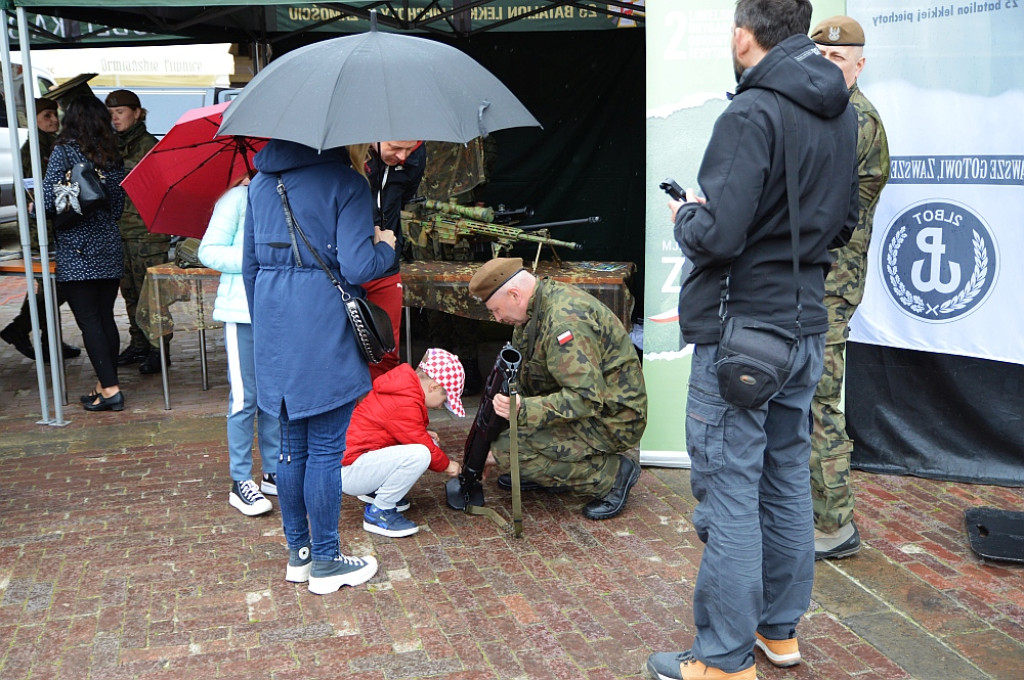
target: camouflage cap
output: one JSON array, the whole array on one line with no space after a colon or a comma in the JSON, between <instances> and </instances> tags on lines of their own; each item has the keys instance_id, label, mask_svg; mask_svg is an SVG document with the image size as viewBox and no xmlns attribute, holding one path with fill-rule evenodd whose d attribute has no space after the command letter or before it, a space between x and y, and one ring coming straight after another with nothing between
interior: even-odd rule
<instances>
[{"instance_id":1,"label":"camouflage cap","mask_svg":"<svg viewBox=\"0 0 1024 680\"><path fill-rule=\"evenodd\" d=\"M138 96L134 92L124 89L119 89L108 94L104 102L108 108L123 107L127 107L137 109L141 108L141 103Z\"/></svg>"},{"instance_id":2,"label":"camouflage cap","mask_svg":"<svg viewBox=\"0 0 1024 680\"><path fill-rule=\"evenodd\" d=\"M51 99L43 97L35 98L35 105L37 113L39 113L48 110L52 110L56 111L58 108L57 102Z\"/></svg>"},{"instance_id":3,"label":"camouflage cap","mask_svg":"<svg viewBox=\"0 0 1024 680\"><path fill-rule=\"evenodd\" d=\"M818 44L836 46L862 46L866 43L864 33L860 24L849 16L837 15L824 20L817 25L810 34L812 41Z\"/></svg>"},{"instance_id":4,"label":"camouflage cap","mask_svg":"<svg viewBox=\"0 0 1024 680\"><path fill-rule=\"evenodd\" d=\"M522 258L495 258L482 265L473 276L469 283L469 290L471 295L482 302L486 302L500 288L519 272L524 270Z\"/></svg>"}]
</instances>

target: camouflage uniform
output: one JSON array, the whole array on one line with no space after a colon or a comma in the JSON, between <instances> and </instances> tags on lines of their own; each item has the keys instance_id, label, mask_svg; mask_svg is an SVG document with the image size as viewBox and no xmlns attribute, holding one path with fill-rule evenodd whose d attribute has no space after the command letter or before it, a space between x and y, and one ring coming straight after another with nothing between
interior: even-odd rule
<instances>
[{"instance_id":1,"label":"camouflage uniform","mask_svg":"<svg viewBox=\"0 0 1024 680\"><path fill-rule=\"evenodd\" d=\"M423 197L446 202L455 197L460 204L473 205L477 188L488 180L485 165L485 147L489 145L479 137L466 144L438 142L426 142L427 156L426 165L419 192ZM480 322L459 314L457 310L443 311L424 309L421 313L427 324L427 341L430 346L443 348L457 355L466 370L466 395L478 393L483 381L478 362L478 338L480 334ZM409 260L422 261L443 260L447 261L470 262L474 260L474 248L467 238L453 245L440 243L422 230L422 226L403 221L402 226L406 254Z\"/></svg>"},{"instance_id":2,"label":"camouflage uniform","mask_svg":"<svg viewBox=\"0 0 1024 680\"><path fill-rule=\"evenodd\" d=\"M131 347L136 350L149 352L151 347L157 347L156 338L149 339L136 321L136 312L147 268L168 262L170 236L163 234L153 234L148 231L134 203L126 195L124 211L118 222L122 239L124 263L124 273L120 283L121 294L124 299L130 326ZM140 121L128 129L118 134L118 144L124 162L126 175L158 141L147 131L145 123Z\"/></svg>"},{"instance_id":3,"label":"camouflage uniform","mask_svg":"<svg viewBox=\"0 0 1024 680\"><path fill-rule=\"evenodd\" d=\"M638 445L646 424L647 396L638 356L623 325L607 307L579 288L549 279L538 280L527 323L516 328L511 342L524 355L519 381L518 451L522 478L550 487L563 487L579 493L602 497L611 490L624 452ZM509 434L506 430L491 447L501 469L509 470Z\"/></svg>"},{"instance_id":4,"label":"camouflage uniform","mask_svg":"<svg viewBox=\"0 0 1024 680\"><path fill-rule=\"evenodd\" d=\"M850 99L858 116L859 210L858 223L848 244L832 252L836 259L825 281L825 302L829 317L824 360L824 371L811 404L813 427L810 465L815 529L831 534L853 519L854 499L849 483L850 464L853 442L847 435L845 416L839 406L845 368L845 349L849 331L848 324L863 296L867 267L867 252L875 210L879 196L889 177L889 154L884 127L875 108L854 83L850 90Z\"/></svg>"}]
</instances>

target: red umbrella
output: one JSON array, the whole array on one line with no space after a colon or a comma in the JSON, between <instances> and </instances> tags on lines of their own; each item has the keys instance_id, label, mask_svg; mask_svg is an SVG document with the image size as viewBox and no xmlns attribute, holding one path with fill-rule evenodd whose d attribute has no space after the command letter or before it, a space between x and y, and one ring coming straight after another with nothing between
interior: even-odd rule
<instances>
[{"instance_id":1,"label":"red umbrella","mask_svg":"<svg viewBox=\"0 0 1024 680\"><path fill-rule=\"evenodd\" d=\"M187 111L124 179L122 185L133 202L150 232L201 238L205 232L215 203L226 190L232 186L252 168L252 156L267 143L266 139L236 136L215 136L229 102Z\"/></svg>"}]
</instances>

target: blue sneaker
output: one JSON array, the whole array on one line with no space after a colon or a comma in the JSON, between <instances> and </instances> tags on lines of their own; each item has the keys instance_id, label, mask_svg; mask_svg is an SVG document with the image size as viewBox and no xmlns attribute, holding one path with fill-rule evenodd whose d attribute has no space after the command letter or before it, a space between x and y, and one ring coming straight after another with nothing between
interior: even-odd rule
<instances>
[{"instance_id":1,"label":"blue sneaker","mask_svg":"<svg viewBox=\"0 0 1024 680\"><path fill-rule=\"evenodd\" d=\"M304 583L308 582L312 564L311 553L310 546L306 545L298 549L289 549L289 558L286 570L286 580L295 583Z\"/></svg>"},{"instance_id":2,"label":"blue sneaker","mask_svg":"<svg viewBox=\"0 0 1024 680\"><path fill-rule=\"evenodd\" d=\"M372 555L360 558L338 555L332 560L313 560L308 582L308 589L312 594L322 595L337 592L343 585L354 586L359 585L371 579L377 573L378 563Z\"/></svg>"},{"instance_id":3,"label":"blue sneaker","mask_svg":"<svg viewBox=\"0 0 1024 680\"><path fill-rule=\"evenodd\" d=\"M395 509L383 510L369 503L365 508L363 527L366 531L389 537L402 537L414 534L420 530L415 523L405 517Z\"/></svg>"},{"instance_id":4,"label":"blue sneaker","mask_svg":"<svg viewBox=\"0 0 1024 680\"><path fill-rule=\"evenodd\" d=\"M404 512L411 507L411 503L405 496L396 503L395 509L400 512ZM367 504L372 504L376 497L375 493L358 495L357 498Z\"/></svg>"}]
</instances>

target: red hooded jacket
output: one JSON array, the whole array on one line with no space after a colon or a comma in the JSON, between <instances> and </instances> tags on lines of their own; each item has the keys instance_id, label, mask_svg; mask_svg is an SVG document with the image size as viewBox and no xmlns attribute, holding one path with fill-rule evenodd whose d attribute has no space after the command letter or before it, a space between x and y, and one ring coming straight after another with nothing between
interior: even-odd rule
<instances>
[{"instance_id":1,"label":"red hooded jacket","mask_svg":"<svg viewBox=\"0 0 1024 680\"><path fill-rule=\"evenodd\" d=\"M351 465L362 453L402 444L423 444L429 449L431 456L430 470L442 472L449 466L449 458L426 433L429 419L423 391L416 371L408 364L403 363L374 380L372 391L355 407L347 432L346 445L342 465Z\"/></svg>"}]
</instances>

